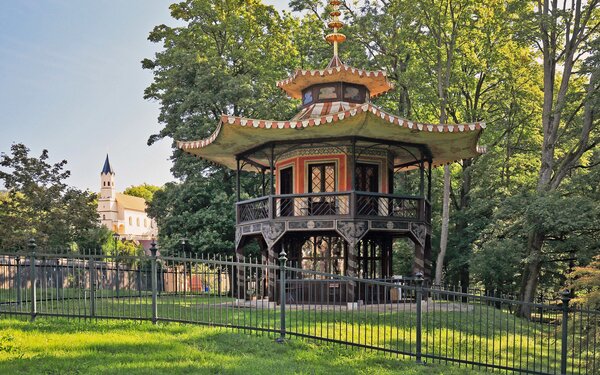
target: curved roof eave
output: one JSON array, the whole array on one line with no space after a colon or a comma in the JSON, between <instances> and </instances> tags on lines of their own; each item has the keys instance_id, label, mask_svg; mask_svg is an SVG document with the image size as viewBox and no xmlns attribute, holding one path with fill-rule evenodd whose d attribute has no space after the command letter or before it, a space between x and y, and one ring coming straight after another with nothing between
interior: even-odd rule
<instances>
[{"instance_id":1,"label":"curved roof eave","mask_svg":"<svg viewBox=\"0 0 600 375\"><path fill-rule=\"evenodd\" d=\"M486 127L484 122L445 125L414 122L385 112L372 104L367 103L344 111L319 117L302 120L275 121L223 115L215 131L206 139L190 141L178 141L176 146L185 152L199 156L207 160L235 169L236 165L235 155L262 144L273 141L283 141L291 139L305 139L309 142L311 138L355 135L383 139L390 139L426 145L432 149L435 166L465 158L472 157L478 154L477 144L481 131ZM396 131L382 125L396 125ZM310 133L295 133L300 130L306 130Z\"/></svg>"},{"instance_id":2,"label":"curved roof eave","mask_svg":"<svg viewBox=\"0 0 600 375\"><path fill-rule=\"evenodd\" d=\"M296 70L293 75L286 79L277 82L276 85L294 99L300 99L302 96L302 90L315 84L337 82L345 82L363 85L369 89L371 98L378 96L394 88L393 84L388 80L386 72L381 70L377 71L370 71L356 68L343 64L332 67L328 67L324 69L308 70L300 69Z\"/></svg>"}]
</instances>

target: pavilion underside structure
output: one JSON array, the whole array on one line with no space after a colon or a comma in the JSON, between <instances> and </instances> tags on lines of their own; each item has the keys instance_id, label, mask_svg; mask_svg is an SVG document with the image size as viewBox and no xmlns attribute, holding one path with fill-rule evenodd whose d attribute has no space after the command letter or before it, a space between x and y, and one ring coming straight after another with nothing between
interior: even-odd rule
<instances>
[{"instance_id":1,"label":"pavilion underside structure","mask_svg":"<svg viewBox=\"0 0 600 375\"><path fill-rule=\"evenodd\" d=\"M477 142L485 125L481 123L463 124L428 124L410 121L386 112L371 103L370 98L392 89L383 71L372 72L350 67L342 63L337 54L337 44L346 38L339 36L338 1L332 1L333 32L326 37L334 46L334 55L328 66L321 70L300 70L277 85L291 97L302 100L300 111L292 119L283 121L255 119L224 115L211 136L203 140L177 141L180 150L238 171L238 200L236 207L236 252L242 260L245 244L257 240L269 262L276 262L279 253L284 250L287 257L299 267L321 272L364 278L388 279L393 275L392 243L399 238L409 238L414 244L413 272L422 272L427 279L431 273L431 175L433 167L475 156L479 153ZM239 176L243 170L262 174L261 196L242 201ZM394 180L404 173L418 173L418 186L410 193L395 191ZM350 303L356 301L359 295L348 289L344 294ZM275 299L275 279L270 279L269 298Z\"/></svg>"}]
</instances>

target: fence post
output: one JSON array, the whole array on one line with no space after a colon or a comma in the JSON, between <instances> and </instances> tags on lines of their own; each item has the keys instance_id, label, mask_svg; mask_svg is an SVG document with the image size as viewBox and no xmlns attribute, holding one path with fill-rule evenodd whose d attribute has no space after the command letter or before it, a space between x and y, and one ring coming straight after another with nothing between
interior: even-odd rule
<instances>
[{"instance_id":1,"label":"fence post","mask_svg":"<svg viewBox=\"0 0 600 375\"><path fill-rule=\"evenodd\" d=\"M561 375L566 375L567 373L568 342L568 319L570 295L570 290L567 289L561 292L562 310L563 311L562 318L562 327L561 350Z\"/></svg>"},{"instance_id":2,"label":"fence post","mask_svg":"<svg viewBox=\"0 0 600 375\"><path fill-rule=\"evenodd\" d=\"M120 296L120 281L119 272L120 268L119 266L118 253L114 261L115 271L116 272L115 277L115 286L116 298L119 298Z\"/></svg>"},{"instance_id":3,"label":"fence post","mask_svg":"<svg viewBox=\"0 0 600 375\"><path fill-rule=\"evenodd\" d=\"M95 302L96 292L96 278L95 265L95 261L91 254L88 263L89 274L90 284L90 317L95 317L96 313L96 306Z\"/></svg>"},{"instance_id":4,"label":"fence post","mask_svg":"<svg viewBox=\"0 0 600 375\"><path fill-rule=\"evenodd\" d=\"M16 287L16 297L17 307L21 308L22 306L21 285L21 273L20 256L16 256L15 258L16 266L16 281L15 279Z\"/></svg>"},{"instance_id":5,"label":"fence post","mask_svg":"<svg viewBox=\"0 0 600 375\"><path fill-rule=\"evenodd\" d=\"M422 359L422 311L423 289L423 273L419 272L416 275L416 295L415 299L416 307L416 363L423 364Z\"/></svg>"},{"instance_id":6,"label":"fence post","mask_svg":"<svg viewBox=\"0 0 600 375\"><path fill-rule=\"evenodd\" d=\"M286 286L285 288L286 265L287 259L285 251L283 249L280 253L279 259L280 265L280 336L277 340L277 342L284 342L285 338L286 328Z\"/></svg>"},{"instance_id":7,"label":"fence post","mask_svg":"<svg viewBox=\"0 0 600 375\"><path fill-rule=\"evenodd\" d=\"M150 247L151 255L151 273L152 295L152 323L156 324L158 320L157 305L158 279L157 281L157 251L156 242L153 240L151 244L151 249Z\"/></svg>"},{"instance_id":8,"label":"fence post","mask_svg":"<svg viewBox=\"0 0 600 375\"><path fill-rule=\"evenodd\" d=\"M37 314L37 304L36 287L37 275L36 277L35 255L35 251L37 246L34 238L30 238L28 245L30 252L30 271L31 293L31 321L34 321Z\"/></svg>"},{"instance_id":9,"label":"fence post","mask_svg":"<svg viewBox=\"0 0 600 375\"><path fill-rule=\"evenodd\" d=\"M142 286L141 267L142 263L141 259L140 259L137 264L137 278L138 294L141 299L142 296Z\"/></svg>"}]
</instances>

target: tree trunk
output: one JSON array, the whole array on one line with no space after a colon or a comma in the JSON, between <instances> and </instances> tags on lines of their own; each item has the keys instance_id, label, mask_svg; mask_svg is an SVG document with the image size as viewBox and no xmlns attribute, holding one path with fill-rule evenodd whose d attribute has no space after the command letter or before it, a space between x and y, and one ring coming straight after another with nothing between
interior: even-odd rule
<instances>
[{"instance_id":1,"label":"tree trunk","mask_svg":"<svg viewBox=\"0 0 600 375\"><path fill-rule=\"evenodd\" d=\"M440 251L437 258L434 285L441 285L442 281L444 260L446 254L448 238L448 234L450 201L450 172L449 165L444 165L444 187L443 196L442 219L440 242Z\"/></svg>"},{"instance_id":2,"label":"tree trunk","mask_svg":"<svg viewBox=\"0 0 600 375\"><path fill-rule=\"evenodd\" d=\"M533 302L537 288L539 275L541 268L542 259L541 252L544 239L544 235L536 230L530 236L528 242L529 254L528 258L529 260L524 271L520 293L524 302L529 303ZM531 313L531 306L526 304L522 304L517 314L522 317L529 318Z\"/></svg>"}]
</instances>

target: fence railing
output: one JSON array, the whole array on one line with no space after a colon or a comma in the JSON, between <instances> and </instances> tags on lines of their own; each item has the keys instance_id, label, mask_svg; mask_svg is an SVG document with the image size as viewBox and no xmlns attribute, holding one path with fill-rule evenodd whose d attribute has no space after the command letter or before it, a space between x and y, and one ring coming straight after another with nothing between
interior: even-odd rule
<instances>
[{"instance_id":1,"label":"fence railing","mask_svg":"<svg viewBox=\"0 0 600 375\"><path fill-rule=\"evenodd\" d=\"M298 218L328 216L383 217L390 219L395 219L417 221L430 221L430 203L422 197L402 196L389 194L352 191L344 191L342 192L312 193L306 194L290 194L269 196L243 201L237 203L237 223L243 223L271 219L296 217Z\"/></svg>"},{"instance_id":2,"label":"fence railing","mask_svg":"<svg viewBox=\"0 0 600 375\"><path fill-rule=\"evenodd\" d=\"M239 262L227 257L160 256L155 252L150 256L111 256L92 254L52 254L32 249L28 254L0 254L0 316L24 316L32 319L49 316L183 322L261 332L281 340L291 336L302 337L390 353L419 362L451 363L476 369L535 374L598 374L600 370L600 312L570 306L568 294L548 303L527 303L483 293L472 294L426 286L421 277L402 281L370 280L325 273L289 266L284 253L276 264L248 257ZM532 313L527 317L520 317L517 313L525 304Z\"/></svg>"}]
</instances>

